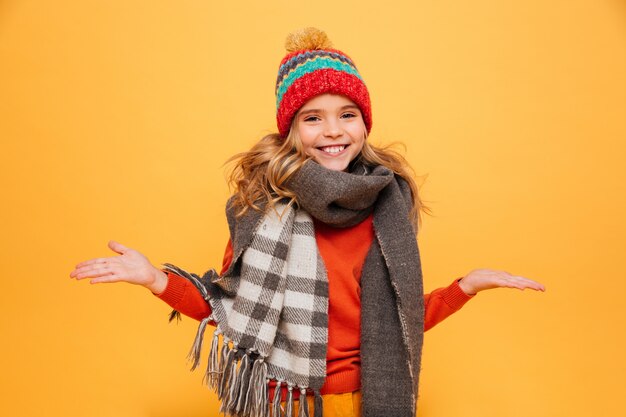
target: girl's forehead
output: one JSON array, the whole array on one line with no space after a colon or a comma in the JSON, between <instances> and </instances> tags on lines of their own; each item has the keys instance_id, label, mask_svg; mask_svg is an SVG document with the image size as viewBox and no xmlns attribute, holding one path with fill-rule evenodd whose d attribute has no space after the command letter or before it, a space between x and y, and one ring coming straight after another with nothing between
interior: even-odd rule
<instances>
[{"instance_id":1,"label":"girl's forehead","mask_svg":"<svg viewBox=\"0 0 626 417\"><path fill-rule=\"evenodd\" d=\"M342 107L352 105L358 107L355 102L346 96L340 94L324 93L325 94L318 95L314 97L309 100L301 107L300 111L306 110L312 108L325 108Z\"/></svg>"}]
</instances>

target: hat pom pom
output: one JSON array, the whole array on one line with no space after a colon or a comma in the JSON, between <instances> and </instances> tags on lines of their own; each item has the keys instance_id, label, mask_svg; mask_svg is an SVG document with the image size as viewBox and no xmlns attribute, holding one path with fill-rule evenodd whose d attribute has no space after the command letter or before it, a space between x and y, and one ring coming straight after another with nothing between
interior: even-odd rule
<instances>
[{"instance_id":1,"label":"hat pom pom","mask_svg":"<svg viewBox=\"0 0 626 417\"><path fill-rule=\"evenodd\" d=\"M289 53L301 50L306 50L327 49L332 47L332 44L325 32L313 27L308 27L294 31L288 35L285 44L285 48Z\"/></svg>"}]
</instances>

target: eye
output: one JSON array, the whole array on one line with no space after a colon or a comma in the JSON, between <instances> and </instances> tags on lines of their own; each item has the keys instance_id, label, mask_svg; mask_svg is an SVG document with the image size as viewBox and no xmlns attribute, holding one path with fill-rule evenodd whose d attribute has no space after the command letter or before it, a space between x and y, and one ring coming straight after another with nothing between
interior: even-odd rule
<instances>
[{"instance_id":1,"label":"eye","mask_svg":"<svg viewBox=\"0 0 626 417\"><path fill-rule=\"evenodd\" d=\"M306 122L312 122L320 120L321 119L317 116L306 116L304 120Z\"/></svg>"},{"instance_id":2,"label":"eye","mask_svg":"<svg viewBox=\"0 0 626 417\"><path fill-rule=\"evenodd\" d=\"M350 112L349 113L345 113L340 116L343 118L351 118L356 117L358 116L354 113Z\"/></svg>"}]
</instances>

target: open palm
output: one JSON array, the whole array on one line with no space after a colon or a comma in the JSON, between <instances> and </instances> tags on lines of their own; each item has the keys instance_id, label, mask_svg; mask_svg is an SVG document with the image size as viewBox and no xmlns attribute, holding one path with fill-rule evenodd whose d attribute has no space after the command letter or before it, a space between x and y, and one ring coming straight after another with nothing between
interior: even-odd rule
<instances>
[{"instance_id":1,"label":"open palm","mask_svg":"<svg viewBox=\"0 0 626 417\"><path fill-rule=\"evenodd\" d=\"M522 276L513 275L505 271L486 269L475 269L466 275L458 284L466 294L475 294L480 291L496 288L516 288L522 290L527 288L539 291L545 291L545 286L538 282Z\"/></svg>"},{"instance_id":2,"label":"open palm","mask_svg":"<svg viewBox=\"0 0 626 417\"><path fill-rule=\"evenodd\" d=\"M70 277L79 280L89 278L91 284L101 283L124 282L140 285L148 287L154 283L157 278L157 274L161 271L154 267L144 255L137 251L114 241L109 241L108 246L110 249L119 254L119 256L107 257L91 259L77 264L74 270L70 273Z\"/></svg>"}]
</instances>

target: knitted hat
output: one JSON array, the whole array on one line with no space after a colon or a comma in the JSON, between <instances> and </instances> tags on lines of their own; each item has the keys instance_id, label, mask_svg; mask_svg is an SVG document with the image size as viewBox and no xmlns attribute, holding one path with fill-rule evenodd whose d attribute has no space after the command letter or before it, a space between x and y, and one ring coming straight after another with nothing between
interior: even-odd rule
<instances>
[{"instance_id":1,"label":"knitted hat","mask_svg":"<svg viewBox=\"0 0 626 417\"><path fill-rule=\"evenodd\" d=\"M276 83L276 93L277 123L280 135L284 138L288 135L293 117L300 108L310 99L321 94L328 93L345 95L358 105L362 113L368 134L372 126L371 105L368 90L353 61L344 53L331 47L331 43L326 34L318 29L309 27L290 33L287 38L285 45L288 53L281 62Z\"/></svg>"}]
</instances>

